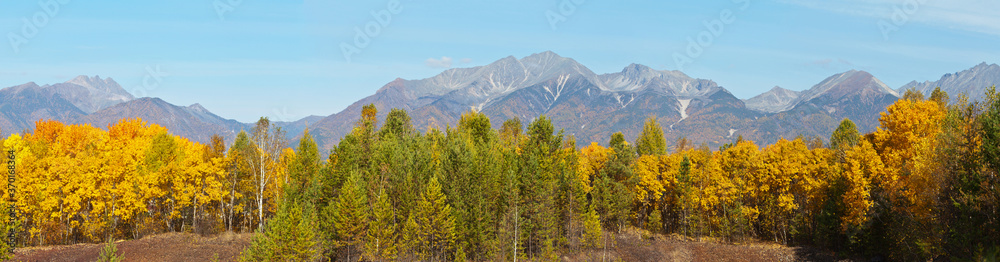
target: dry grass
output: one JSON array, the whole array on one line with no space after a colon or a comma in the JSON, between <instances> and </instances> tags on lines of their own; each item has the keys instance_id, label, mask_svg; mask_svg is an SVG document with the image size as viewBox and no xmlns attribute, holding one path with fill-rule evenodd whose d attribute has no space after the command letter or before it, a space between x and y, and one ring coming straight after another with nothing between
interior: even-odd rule
<instances>
[{"instance_id":1,"label":"dry grass","mask_svg":"<svg viewBox=\"0 0 1000 262\"><path fill-rule=\"evenodd\" d=\"M138 240L117 241L119 253L124 255L124 261L211 261L217 255L220 261L234 261L239 257L239 252L249 244L252 234L247 233L243 234L223 233L212 236L201 236L189 233L168 233L144 237ZM104 244L76 244L74 245L34 247L17 249L13 261L95 261Z\"/></svg>"},{"instance_id":2,"label":"dry grass","mask_svg":"<svg viewBox=\"0 0 1000 262\"><path fill-rule=\"evenodd\" d=\"M648 238L649 234L635 229L630 229L613 236L614 240L611 246L606 249L588 249L568 253L562 257L562 261L838 261L834 255L803 247L789 247L774 243L757 241L734 244L712 238L703 238L697 239L679 235L656 235Z\"/></svg>"},{"instance_id":3,"label":"dry grass","mask_svg":"<svg viewBox=\"0 0 1000 262\"><path fill-rule=\"evenodd\" d=\"M646 232L632 228L626 230L619 234L607 234L608 248L575 250L567 252L561 257L563 261L837 261L834 255L803 247L789 247L769 242L756 241L734 244L712 238L692 238L675 234L671 235L651 235ZM187 233L169 233L149 236L138 240L118 241L118 249L124 253L125 261L211 261L214 255L218 254L219 261L234 261L239 257L239 252L249 244L252 234L242 234L224 233L212 236L203 236ZM34 247L18 249L14 261L95 261L103 244L78 244L74 245Z\"/></svg>"}]
</instances>

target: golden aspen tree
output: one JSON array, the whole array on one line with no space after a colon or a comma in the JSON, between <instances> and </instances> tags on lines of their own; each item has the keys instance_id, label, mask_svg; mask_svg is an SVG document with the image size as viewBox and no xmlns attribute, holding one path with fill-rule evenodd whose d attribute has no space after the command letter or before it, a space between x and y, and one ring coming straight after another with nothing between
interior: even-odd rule
<instances>
[{"instance_id":1,"label":"golden aspen tree","mask_svg":"<svg viewBox=\"0 0 1000 262\"><path fill-rule=\"evenodd\" d=\"M777 241L787 242L793 214L808 202L808 198L817 192L813 192L819 189L818 182L809 166L811 154L806 144L800 139L789 141L781 138L776 144L767 147L762 151L763 167L760 178L755 183L763 200L761 211L764 216L764 224L766 228L770 228L772 234Z\"/></svg>"},{"instance_id":2,"label":"golden aspen tree","mask_svg":"<svg viewBox=\"0 0 1000 262\"><path fill-rule=\"evenodd\" d=\"M665 166L660 162L660 156L656 155L643 155L634 161L632 168L634 173L638 178L638 182L633 189L634 195L634 200L636 204L642 207L651 207L656 205L657 200L659 200L663 193L665 188L664 181L661 176L665 170Z\"/></svg>"},{"instance_id":3,"label":"golden aspen tree","mask_svg":"<svg viewBox=\"0 0 1000 262\"><path fill-rule=\"evenodd\" d=\"M14 186L18 190L13 200L9 194L2 194L3 205L8 206L12 201L16 205L20 216L18 220L14 221L14 225L8 224L10 221L4 220L5 227L15 226L20 236L25 236L24 232L28 230L30 226L24 218L24 215L27 208L24 190L27 184L25 178L29 177L27 171L30 166L31 160L35 159L29 146L28 141L18 134L13 134L3 140L4 154L4 163L9 164L8 159L10 150L17 156L14 164L17 176ZM11 185L7 179L3 179L4 190L9 189ZM14 238L18 243L27 244L21 237ZM8 166L5 164L3 167L6 172ZM13 210L7 210L8 212Z\"/></svg>"},{"instance_id":4,"label":"golden aspen tree","mask_svg":"<svg viewBox=\"0 0 1000 262\"><path fill-rule=\"evenodd\" d=\"M213 228L204 228L204 230L210 230L210 232L216 232L224 230L224 213L224 198L226 195L225 184L227 180L226 159L224 154L225 148L221 135L213 135L211 139L211 144L202 146L201 160L197 169L201 172L195 182L195 190L199 193L195 196L198 197L197 205L200 209L192 216L199 219L207 217L206 221L211 222L216 226ZM198 224L193 224L194 229L198 230Z\"/></svg>"},{"instance_id":5,"label":"golden aspen tree","mask_svg":"<svg viewBox=\"0 0 1000 262\"><path fill-rule=\"evenodd\" d=\"M872 144L866 140L861 140L857 146L852 147L845 152L845 164L843 173L846 189L842 200L846 208L845 216L842 221L842 227L859 226L866 222L869 218L869 210L874 204L871 196L872 184L872 179L884 176L885 168L880 157L872 146Z\"/></svg>"},{"instance_id":6,"label":"golden aspen tree","mask_svg":"<svg viewBox=\"0 0 1000 262\"><path fill-rule=\"evenodd\" d=\"M204 145L192 142L184 138L176 137L183 153L181 161L181 165L185 167L180 174L176 175L174 181L175 191L178 192L178 204L181 209L191 209L190 214L191 224L192 230L197 230L199 216L199 212L204 213L204 208L207 204L222 200L222 186L221 177L224 171L219 165L219 159L206 159L204 156L206 149Z\"/></svg>"},{"instance_id":7,"label":"golden aspen tree","mask_svg":"<svg viewBox=\"0 0 1000 262\"><path fill-rule=\"evenodd\" d=\"M58 199L56 204L50 212L51 223L59 226L58 233L50 232L61 236L55 236L63 243L69 242L68 236L72 235L74 225L71 221L74 216L82 210L82 204L95 197L86 195L95 183L93 179L100 176L107 168L104 160L106 151L102 146L107 139L107 133L88 125L66 125L62 134L56 139L55 152L55 162L53 167L58 167L50 170L50 179L61 179L57 183L49 182L50 188L54 189L53 196ZM113 222L130 217L122 210L115 210L107 215L113 223L109 226L112 230L118 224ZM116 191L107 191L114 196L121 195ZM117 206L113 202L111 206Z\"/></svg>"},{"instance_id":8,"label":"golden aspen tree","mask_svg":"<svg viewBox=\"0 0 1000 262\"><path fill-rule=\"evenodd\" d=\"M20 169L18 170L17 193L17 205L21 210L22 218L25 222L23 229L27 235L26 243L37 245L43 244L40 236L42 232L41 225L36 221L45 221L46 216L42 215L40 202L45 199L44 192L47 186L47 171L51 164L50 147L58 133L62 132L62 123L47 121L37 121L35 131L30 134L26 134L23 141L23 146L27 148L30 153L19 155Z\"/></svg>"},{"instance_id":9,"label":"golden aspen tree","mask_svg":"<svg viewBox=\"0 0 1000 262\"><path fill-rule=\"evenodd\" d=\"M147 157L147 152L151 145L153 136L167 130L155 124L150 125L140 119L121 119L120 121L108 127L108 140L104 144L107 155L105 170L108 174L114 177L121 177L119 204L123 213L128 215L123 220L133 224L132 238L138 238L144 234L161 231L155 216L157 199L164 195L159 183L160 178L157 173L146 166L152 164L160 166L163 162L150 163L146 160L153 160Z\"/></svg>"},{"instance_id":10,"label":"golden aspen tree","mask_svg":"<svg viewBox=\"0 0 1000 262\"><path fill-rule=\"evenodd\" d=\"M724 229L731 238L737 234L741 236L747 234L749 225L756 222L759 212L757 205L758 188L751 183L762 169L762 164L758 146L752 141L739 139L736 143L716 153L722 178L727 182L720 189L723 207L720 207L722 221Z\"/></svg>"},{"instance_id":11,"label":"golden aspen tree","mask_svg":"<svg viewBox=\"0 0 1000 262\"><path fill-rule=\"evenodd\" d=\"M941 131L941 122L945 116L941 106L937 102L926 100L917 100L901 99L888 107L886 112L881 113L880 125L874 135L875 140L874 145L886 167L885 176L876 178L886 186L890 193L889 197L895 207L915 215L920 218L926 218L930 215L933 202L939 191L941 182L940 177L933 174L935 162L933 155L936 144L936 137Z\"/></svg>"},{"instance_id":12,"label":"golden aspen tree","mask_svg":"<svg viewBox=\"0 0 1000 262\"><path fill-rule=\"evenodd\" d=\"M940 195L945 184L944 175L936 171L941 164L936 156L943 121L946 115L940 103L930 100L918 99L902 99L889 106L881 115L879 128L872 136L874 147L879 154L886 168L886 172L874 179L881 190L876 202L887 208L886 212L880 214L892 218L877 230L885 230L891 257L898 260L914 260L938 255L941 240L940 233L933 229L937 224L934 211Z\"/></svg>"},{"instance_id":13,"label":"golden aspen tree","mask_svg":"<svg viewBox=\"0 0 1000 262\"><path fill-rule=\"evenodd\" d=\"M606 165L610 157L613 157L613 149L603 147L593 141L591 144L580 149L580 155L577 167L577 173L578 179L582 186L584 191L589 193L592 190L595 177Z\"/></svg>"}]
</instances>

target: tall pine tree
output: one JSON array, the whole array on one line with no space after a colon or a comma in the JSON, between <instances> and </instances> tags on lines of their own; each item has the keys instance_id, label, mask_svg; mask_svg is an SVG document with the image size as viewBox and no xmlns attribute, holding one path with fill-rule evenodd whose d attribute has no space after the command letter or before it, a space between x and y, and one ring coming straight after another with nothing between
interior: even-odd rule
<instances>
[{"instance_id":1,"label":"tall pine tree","mask_svg":"<svg viewBox=\"0 0 1000 262\"><path fill-rule=\"evenodd\" d=\"M658 124L655 116L650 116L645 123L643 130L637 139L636 144L636 148L639 155L662 155L666 153L666 142L663 133L662 127Z\"/></svg>"},{"instance_id":2,"label":"tall pine tree","mask_svg":"<svg viewBox=\"0 0 1000 262\"><path fill-rule=\"evenodd\" d=\"M367 231L367 237L365 243L365 256L368 260L375 261L391 261L396 259L397 250L396 241L396 233L392 207L389 198L384 189L380 189L372 206L370 220Z\"/></svg>"},{"instance_id":3,"label":"tall pine tree","mask_svg":"<svg viewBox=\"0 0 1000 262\"><path fill-rule=\"evenodd\" d=\"M452 213L452 208L447 202L447 198L444 194L436 176L430 179L423 195L418 203L417 209L414 212L415 221L417 225L418 244L421 248L423 259L447 259L449 253L455 243L455 223Z\"/></svg>"},{"instance_id":4,"label":"tall pine tree","mask_svg":"<svg viewBox=\"0 0 1000 262\"><path fill-rule=\"evenodd\" d=\"M353 251L356 245L360 244L363 240L368 222L368 201L366 187L361 178L361 173L353 170L340 191L340 195L335 205L334 225L336 233L336 239L339 240L339 246L345 247L345 251L348 261L357 256Z\"/></svg>"}]
</instances>

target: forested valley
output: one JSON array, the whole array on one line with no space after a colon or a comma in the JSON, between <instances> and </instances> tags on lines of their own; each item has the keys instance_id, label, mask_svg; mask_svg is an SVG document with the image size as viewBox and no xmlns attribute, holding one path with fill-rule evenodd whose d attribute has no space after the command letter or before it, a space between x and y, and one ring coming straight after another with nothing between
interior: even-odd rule
<instances>
[{"instance_id":1,"label":"forested valley","mask_svg":"<svg viewBox=\"0 0 1000 262\"><path fill-rule=\"evenodd\" d=\"M952 98L938 89L927 98L912 90L881 113L878 130L864 135L846 118L828 139L800 137L763 146L740 137L717 149L680 139L670 148L655 117L650 117L636 141L627 141L621 132L578 149L576 138L556 129L544 115L525 124L514 118L495 128L483 113L466 112L455 126L418 132L405 110L393 109L381 124L374 105L365 106L355 127L329 152L321 152L306 130L299 144L289 145L284 132L264 118L229 144L217 135L209 145L196 143L140 119L124 119L106 128L39 120L31 133L12 135L3 140L4 166L14 158L16 179L2 181L4 188L17 188L0 201L17 203L15 224L3 218L0 231L16 230L17 247L106 242L111 239L135 239L166 232L213 234L224 232L257 232L239 259L247 261L560 261L560 254L616 246L614 235L626 230L641 230L644 238L663 233L740 243L753 240L815 247L858 256L903 260L996 258L1000 248L1000 96L990 87L985 103ZM8 205L1 205L3 214L11 212ZM3 242L4 255L13 247Z\"/></svg>"}]
</instances>

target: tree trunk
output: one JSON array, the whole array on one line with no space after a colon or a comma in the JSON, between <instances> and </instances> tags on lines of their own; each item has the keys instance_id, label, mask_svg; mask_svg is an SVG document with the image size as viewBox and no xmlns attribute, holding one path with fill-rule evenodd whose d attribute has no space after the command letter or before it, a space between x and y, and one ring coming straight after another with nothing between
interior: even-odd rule
<instances>
[{"instance_id":1,"label":"tree trunk","mask_svg":"<svg viewBox=\"0 0 1000 262\"><path fill-rule=\"evenodd\" d=\"M192 218L192 232L197 234L197 219L198 219L197 215L198 203L197 199L198 201L197 193L194 198L194 202Z\"/></svg>"}]
</instances>

